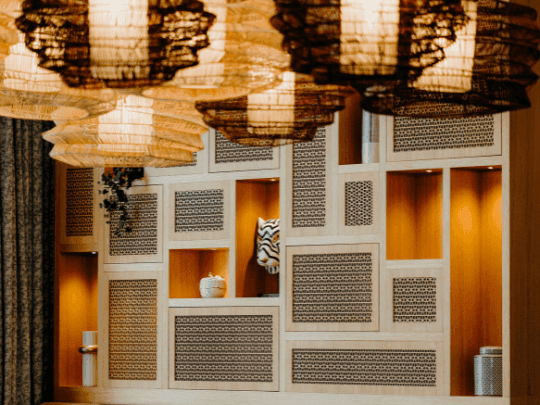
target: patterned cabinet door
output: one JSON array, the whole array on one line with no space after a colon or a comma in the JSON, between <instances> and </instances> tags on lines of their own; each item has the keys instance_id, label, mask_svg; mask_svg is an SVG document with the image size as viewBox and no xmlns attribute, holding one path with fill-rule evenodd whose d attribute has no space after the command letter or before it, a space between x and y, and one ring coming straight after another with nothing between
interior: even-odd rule
<instances>
[{"instance_id":1,"label":"patterned cabinet door","mask_svg":"<svg viewBox=\"0 0 540 405\"><path fill-rule=\"evenodd\" d=\"M162 311L162 287L160 281L160 272L124 272L106 273L105 278L106 299L104 309L105 318L104 327L104 343L103 352L105 376L105 383L107 387L147 388L160 388L163 376L159 362L163 348L160 344L162 329L160 319Z\"/></svg>"},{"instance_id":2,"label":"patterned cabinet door","mask_svg":"<svg viewBox=\"0 0 540 405\"><path fill-rule=\"evenodd\" d=\"M387 117L387 149L388 161L398 161L481 156L502 155L501 143L502 119L501 114L470 118L450 119L420 119L405 117Z\"/></svg>"},{"instance_id":3,"label":"patterned cabinet door","mask_svg":"<svg viewBox=\"0 0 540 405\"><path fill-rule=\"evenodd\" d=\"M120 214L117 210L109 219L110 224L106 227L107 247L106 263L129 263L162 262L162 219L162 185L153 185L151 186L133 186L128 191L128 203L127 207L130 217L129 225L133 231L127 233L124 229L119 232L117 223Z\"/></svg>"},{"instance_id":4,"label":"patterned cabinet door","mask_svg":"<svg viewBox=\"0 0 540 405\"><path fill-rule=\"evenodd\" d=\"M222 182L190 183L171 184L169 190L169 217L168 215L169 241L213 239L227 239L231 236L229 224L230 220L230 184L227 180Z\"/></svg>"},{"instance_id":5,"label":"patterned cabinet door","mask_svg":"<svg viewBox=\"0 0 540 405\"><path fill-rule=\"evenodd\" d=\"M339 233L347 235L352 234L356 235L361 234L380 234L380 208L381 204L380 191L380 172L366 172L360 173L340 174L339 179Z\"/></svg>"},{"instance_id":6,"label":"patterned cabinet door","mask_svg":"<svg viewBox=\"0 0 540 405\"><path fill-rule=\"evenodd\" d=\"M252 170L279 169L279 158L280 148L248 146L241 145L230 141L221 134L222 133L211 128L210 133L210 172L241 171Z\"/></svg>"},{"instance_id":7,"label":"patterned cabinet door","mask_svg":"<svg viewBox=\"0 0 540 405\"><path fill-rule=\"evenodd\" d=\"M289 374L286 378L286 391L293 392L338 393L381 395L391 395L438 396L443 395L443 344L439 342L410 342L360 341L287 341L286 369Z\"/></svg>"},{"instance_id":8,"label":"patterned cabinet door","mask_svg":"<svg viewBox=\"0 0 540 405\"><path fill-rule=\"evenodd\" d=\"M333 135L337 136L336 125L319 128L312 142L300 143L292 145L292 159L288 159L287 182L287 208L286 212L287 224L287 236L291 237L314 236L323 236L329 234L331 219L331 167L329 163L331 159Z\"/></svg>"},{"instance_id":9,"label":"patterned cabinet door","mask_svg":"<svg viewBox=\"0 0 540 405\"><path fill-rule=\"evenodd\" d=\"M169 388L196 389L278 391L278 343L279 339L278 328L278 319L279 307L215 307L213 308L169 308Z\"/></svg>"},{"instance_id":10,"label":"patterned cabinet door","mask_svg":"<svg viewBox=\"0 0 540 405\"><path fill-rule=\"evenodd\" d=\"M379 327L379 244L357 244L351 245L302 246L287 248L287 331L378 331Z\"/></svg>"},{"instance_id":11,"label":"patterned cabinet door","mask_svg":"<svg viewBox=\"0 0 540 405\"><path fill-rule=\"evenodd\" d=\"M56 167L61 167L60 172L60 189L61 195L60 200L61 238L61 244L70 245L88 245L96 244L98 239L97 232L97 222L96 207L98 206L97 183L100 173L99 169L89 168L78 168L60 164ZM85 246L80 246L83 251Z\"/></svg>"},{"instance_id":12,"label":"patterned cabinet door","mask_svg":"<svg viewBox=\"0 0 540 405\"><path fill-rule=\"evenodd\" d=\"M388 298L385 304L385 314L389 332L443 332L443 307L442 303L444 286L441 267L432 269L387 269L386 295Z\"/></svg>"}]
</instances>

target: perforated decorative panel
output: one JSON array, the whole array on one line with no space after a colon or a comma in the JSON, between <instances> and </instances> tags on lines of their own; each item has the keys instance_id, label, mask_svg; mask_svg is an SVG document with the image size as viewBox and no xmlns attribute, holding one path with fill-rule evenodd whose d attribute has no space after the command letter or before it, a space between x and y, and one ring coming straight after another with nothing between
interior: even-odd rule
<instances>
[{"instance_id":1,"label":"perforated decorative panel","mask_svg":"<svg viewBox=\"0 0 540 405\"><path fill-rule=\"evenodd\" d=\"M378 326L378 245L354 245L338 246L325 246L294 248L288 248L288 261L291 267L291 313L290 324L291 330L377 330Z\"/></svg>"},{"instance_id":2,"label":"perforated decorative panel","mask_svg":"<svg viewBox=\"0 0 540 405\"><path fill-rule=\"evenodd\" d=\"M332 392L378 394L435 395L439 392L442 385L441 376L441 345L437 342L413 342L325 341L309 341L305 342L292 342L287 349L290 353L291 376L289 386L291 391L312 392Z\"/></svg>"},{"instance_id":3,"label":"perforated decorative panel","mask_svg":"<svg viewBox=\"0 0 540 405\"><path fill-rule=\"evenodd\" d=\"M128 196L128 202L126 206L129 217L128 225L132 231L126 231L125 227L119 230L118 224L121 213L118 209L110 215L108 235L109 239L108 263L153 262L158 262L162 261L161 198L162 193L161 186L131 187Z\"/></svg>"},{"instance_id":4,"label":"perforated decorative panel","mask_svg":"<svg viewBox=\"0 0 540 405\"><path fill-rule=\"evenodd\" d=\"M379 192L380 176L380 172L363 172L359 173L339 174L339 234L378 234L380 231L380 196Z\"/></svg>"},{"instance_id":5,"label":"perforated decorative panel","mask_svg":"<svg viewBox=\"0 0 540 405\"><path fill-rule=\"evenodd\" d=\"M501 155L501 118L499 114L478 117L454 119L421 119L405 117L393 117L394 123L389 129L393 132L388 137L388 152L390 161L474 156Z\"/></svg>"},{"instance_id":6,"label":"perforated decorative panel","mask_svg":"<svg viewBox=\"0 0 540 405\"><path fill-rule=\"evenodd\" d=\"M175 356L170 360L172 370L171 381L174 388L239 389L237 390L277 387L276 355L277 341L277 308L197 308L195 309L170 309L170 317L174 327L170 337Z\"/></svg>"},{"instance_id":7,"label":"perforated decorative panel","mask_svg":"<svg viewBox=\"0 0 540 405\"><path fill-rule=\"evenodd\" d=\"M279 148L246 146L231 141L224 137L220 131L212 130L214 142L211 151L211 159L210 172L249 170L274 169L279 168Z\"/></svg>"},{"instance_id":8,"label":"perforated decorative panel","mask_svg":"<svg viewBox=\"0 0 540 405\"><path fill-rule=\"evenodd\" d=\"M358 181L356 182L345 182L345 226L352 226L373 225L373 181Z\"/></svg>"},{"instance_id":9,"label":"perforated decorative panel","mask_svg":"<svg viewBox=\"0 0 540 405\"><path fill-rule=\"evenodd\" d=\"M157 337L158 299L157 279L109 280L108 335L109 339L108 350L108 380L138 380L149 381L157 379L158 356L157 351L158 341Z\"/></svg>"},{"instance_id":10,"label":"perforated decorative panel","mask_svg":"<svg viewBox=\"0 0 540 405\"><path fill-rule=\"evenodd\" d=\"M220 239L228 238L229 228L229 208L230 204L229 181L210 183L189 183L171 184L169 193L170 197L169 208L169 240Z\"/></svg>"},{"instance_id":11,"label":"perforated decorative panel","mask_svg":"<svg viewBox=\"0 0 540 405\"><path fill-rule=\"evenodd\" d=\"M81 237L93 235L94 221L94 168L68 168L66 172L66 218L65 233L67 237Z\"/></svg>"},{"instance_id":12,"label":"perforated decorative panel","mask_svg":"<svg viewBox=\"0 0 540 405\"><path fill-rule=\"evenodd\" d=\"M433 277L402 277L393 279L393 322L436 322L437 309L436 290L436 279Z\"/></svg>"}]
</instances>

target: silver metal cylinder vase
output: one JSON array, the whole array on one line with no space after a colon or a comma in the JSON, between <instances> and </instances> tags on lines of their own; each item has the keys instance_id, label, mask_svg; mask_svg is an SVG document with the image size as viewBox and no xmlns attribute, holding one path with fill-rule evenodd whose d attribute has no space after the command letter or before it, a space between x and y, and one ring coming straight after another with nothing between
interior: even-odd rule
<instances>
[{"instance_id":1,"label":"silver metal cylinder vase","mask_svg":"<svg viewBox=\"0 0 540 405\"><path fill-rule=\"evenodd\" d=\"M480 348L480 354L474 357L475 392L475 395L480 396L502 396L502 347L494 346L486 346Z\"/></svg>"}]
</instances>

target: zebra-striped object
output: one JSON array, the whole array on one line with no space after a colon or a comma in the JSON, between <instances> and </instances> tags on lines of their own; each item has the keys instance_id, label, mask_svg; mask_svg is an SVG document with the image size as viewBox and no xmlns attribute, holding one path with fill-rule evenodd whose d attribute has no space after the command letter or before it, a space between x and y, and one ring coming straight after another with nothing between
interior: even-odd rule
<instances>
[{"instance_id":1,"label":"zebra-striped object","mask_svg":"<svg viewBox=\"0 0 540 405\"><path fill-rule=\"evenodd\" d=\"M257 243L257 260L258 264L266 268L267 271L271 274L275 274L279 272L279 260L280 256L279 245L280 223L280 219L272 219L265 221L261 218L258 218Z\"/></svg>"}]
</instances>

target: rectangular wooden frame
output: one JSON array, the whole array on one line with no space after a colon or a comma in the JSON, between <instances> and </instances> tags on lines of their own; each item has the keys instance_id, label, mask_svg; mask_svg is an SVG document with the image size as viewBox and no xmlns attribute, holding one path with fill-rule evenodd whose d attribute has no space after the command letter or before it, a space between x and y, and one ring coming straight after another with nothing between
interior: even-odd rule
<instances>
[{"instance_id":1,"label":"rectangular wooden frame","mask_svg":"<svg viewBox=\"0 0 540 405\"><path fill-rule=\"evenodd\" d=\"M105 224L105 263L134 263L157 262L162 262L163 258L163 185L149 185L147 186L132 186L127 192L128 195L149 193L157 193L158 197L157 214L158 225L157 234L158 253L154 255L137 255L115 256L110 256L110 224Z\"/></svg>"},{"instance_id":2,"label":"rectangular wooden frame","mask_svg":"<svg viewBox=\"0 0 540 405\"><path fill-rule=\"evenodd\" d=\"M375 172L349 173L339 175L339 235L351 235L380 234L380 208L381 204L380 185L380 172ZM347 182L358 182L361 181L373 181L373 202L372 209L373 221L372 225L362 226L345 226L346 212L346 192L345 187Z\"/></svg>"},{"instance_id":3,"label":"rectangular wooden frame","mask_svg":"<svg viewBox=\"0 0 540 405\"><path fill-rule=\"evenodd\" d=\"M286 392L352 394L377 395L439 396L443 395L443 345L441 342L369 341L314 341L287 341L286 346L286 361L285 368L287 373L286 378ZM398 386L394 387L382 386L355 385L307 384L293 384L292 379L292 350L297 348L300 349L342 349L346 350L357 349L362 349L375 350L379 349L410 350L436 350L436 373L437 387L408 387Z\"/></svg>"},{"instance_id":4,"label":"rectangular wooden frame","mask_svg":"<svg viewBox=\"0 0 540 405\"><path fill-rule=\"evenodd\" d=\"M119 271L117 272L107 272L104 274L103 293L104 298L103 311L105 321L101 330L103 346L99 348L103 366L103 377L105 388L162 388L163 372L163 368L161 363L163 356L163 333L165 333L165 326L162 321L163 307L163 296L162 271ZM157 378L155 381L127 380L110 380L108 371L109 369L109 332L108 328L109 320L109 280L142 280L144 279L156 279L158 288L157 307L157 357L156 355Z\"/></svg>"},{"instance_id":5,"label":"rectangular wooden frame","mask_svg":"<svg viewBox=\"0 0 540 405\"><path fill-rule=\"evenodd\" d=\"M279 307L208 307L206 308L169 308L169 388L182 389L232 390L245 391L279 391ZM196 315L272 315L273 319L273 338L272 342L273 346L272 351L273 355L273 377L271 383L229 382L221 382L175 381L174 376L175 358L175 354L174 350L175 346L175 317L179 315L185 316Z\"/></svg>"},{"instance_id":6,"label":"rectangular wooden frame","mask_svg":"<svg viewBox=\"0 0 540 405\"><path fill-rule=\"evenodd\" d=\"M211 173L218 172L243 171L252 170L257 170L278 169L280 165L280 148L276 147L272 148L273 154L273 160L259 161L238 162L226 163L216 163L216 129L210 129L209 134L209 159L210 163L209 170Z\"/></svg>"},{"instance_id":7,"label":"rectangular wooden frame","mask_svg":"<svg viewBox=\"0 0 540 405\"><path fill-rule=\"evenodd\" d=\"M230 206L231 202L230 193L231 186L230 181L223 181L219 182L184 183L169 184L169 211L168 216L169 220L167 225L168 227L169 241L211 240L224 239L229 239L231 230L230 223ZM213 189L220 189L224 190L224 225L223 230L219 231L205 232L193 232L179 233L175 232L175 193L181 191L190 191L211 190Z\"/></svg>"},{"instance_id":8,"label":"rectangular wooden frame","mask_svg":"<svg viewBox=\"0 0 540 405\"><path fill-rule=\"evenodd\" d=\"M379 250L379 244L352 244L350 245L328 245L306 246L287 246L286 258L288 266L286 274L287 280L286 323L287 331L302 332L341 332L350 331L375 332L379 330ZM327 254L331 253L373 253L373 321L370 323L339 323L335 322L313 323L293 323L293 274L294 270L292 266L294 255L303 254Z\"/></svg>"}]
</instances>

